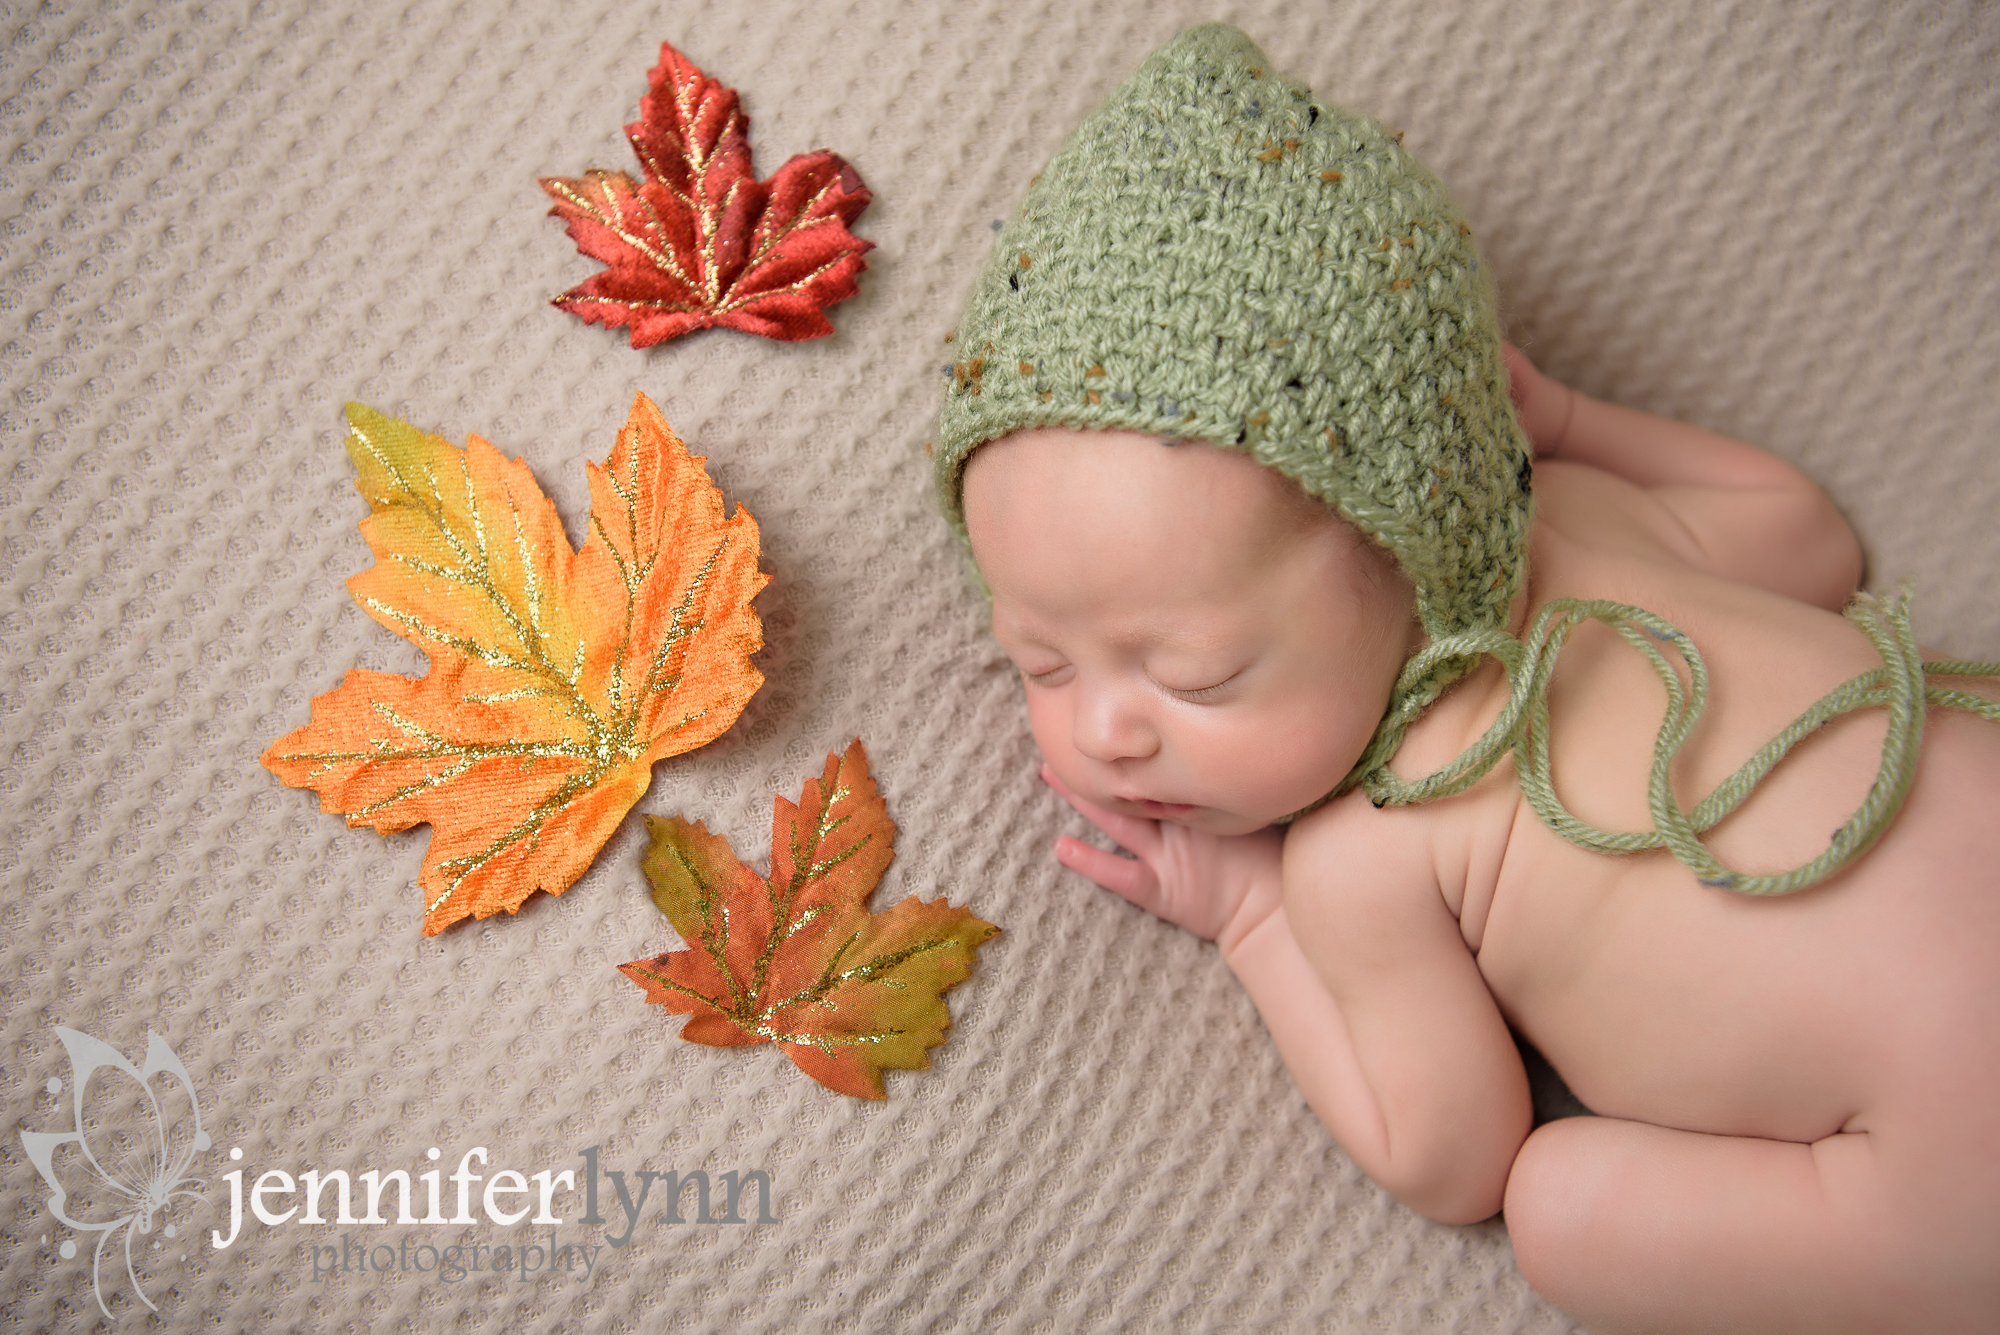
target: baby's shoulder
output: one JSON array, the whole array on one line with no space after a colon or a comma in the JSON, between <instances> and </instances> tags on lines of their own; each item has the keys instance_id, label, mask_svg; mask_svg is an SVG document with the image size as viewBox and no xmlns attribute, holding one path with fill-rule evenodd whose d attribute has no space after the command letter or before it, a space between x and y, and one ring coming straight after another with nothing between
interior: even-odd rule
<instances>
[{"instance_id":1,"label":"baby's shoulder","mask_svg":"<svg viewBox=\"0 0 2000 1335\"><path fill-rule=\"evenodd\" d=\"M1294 887L1337 900L1358 912L1370 907L1441 902L1459 921L1468 946L1476 952L1487 904L1523 815L1534 823L1515 781L1512 760L1505 758L1468 791L1439 801L1377 807L1358 789L1344 794L1295 823L1285 841L1285 878L1289 893ZM1416 729L1393 765L1408 777L1446 764L1458 754L1436 728ZM1463 703L1464 696L1456 691L1451 698Z\"/></svg>"},{"instance_id":2,"label":"baby's shoulder","mask_svg":"<svg viewBox=\"0 0 2000 1335\"><path fill-rule=\"evenodd\" d=\"M1699 539L1662 496L1599 468L1550 460L1534 469L1534 528L1530 542L1530 569L1548 575L1548 567L1570 558L1629 560L1671 570L1702 570L1706 556Z\"/></svg>"},{"instance_id":3,"label":"baby's shoulder","mask_svg":"<svg viewBox=\"0 0 2000 1335\"><path fill-rule=\"evenodd\" d=\"M1592 466L1557 460L1538 464L1534 479L1536 506L1530 568L1561 575L1565 564L1635 562L1654 571L1676 571L1742 584L1825 609L1836 609L1853 594L1861 572L1859 544L1850 526L1820 490L1803 481L1787 486L1642 485Z\"/></svg>"},{"instance_id":4,"label":"baby's shoulder","mask_svg":"<svg viewBox=\"0 0 2000 1335\"><path fill-rule=\"evenodd\" d=\"M1538 462L1534 475L1534 530L1537 537L1555 536L1572 545L1684 566L1700 567L1705 552L1693 531L1661 494L1596 467L1556 460Z\"/></svg>"}]
</instances>

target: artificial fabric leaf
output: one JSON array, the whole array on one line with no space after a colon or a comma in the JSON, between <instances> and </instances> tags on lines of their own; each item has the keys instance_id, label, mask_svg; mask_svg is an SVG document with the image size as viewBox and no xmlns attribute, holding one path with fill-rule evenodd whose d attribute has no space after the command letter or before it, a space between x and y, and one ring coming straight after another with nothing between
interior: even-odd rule
<instances>
[{"instance_id":1,"label":"artificial fabric leaf","mask_svg":"<svg viewBox=\"0 0 2000 1335\"><path fill-rule=\"evenodd\" d=\"M718 324L785 341L819 337L833 332L822 308L853 295L871 242L852 235L847 228L873 197L850 164L828 150L793 157L765 182L755 178L747 125L736 91L710 78L665 42L637 120L625 128L646 179L638 182L625 173L591 169L581 178L539 178L580 251L610 266L552 301L588 322L627 327L632 347L643 347Z\"/></svg>"},{"instance_id":2,"label":"artificial fabric leaf","mask_svg":"<svg viewBox=\"0 0 2000 1335\"><path fill-rule=\"evenodd\" d=\"M430 670L422 679L357 669L312 703L311 721L273 744L261 759L286 784L318 790L325 809L388 834L428 821L434 830L420 873L427 936L464 917L515 911L537 888L558 895L579 877L650 782L652 763L709 742L728 728L763 681L748 657L762 646L761 624L749 603L762 587L757 524L741 506L725 520L721 495L651 402L640 394L605 466L587 465L592 504L587 542L577 552L526 466L472 435L465 450L357 404L348 404L348 449L372 513L360 524L378 563L349 580L350 592L370 615L429 654Z\"/></svg>"},{"instance_id":3,"label":"artificial fabric leaf","mask_svg":"<svg viewBox=\"0 0 2000 1335\"><path fill-rule=\"evenodd\" d=\"M843 755L829 755L823 776L807 782L797 805L779 797L774 804L772 874L760 877L738 861L725 839L681 818L647 818L652 842L643 864L655 901L690 948L619 966L652 1002L689 1017L682 1038L719 1047L773 1042L806 1073L835 1091L859 1097L884 1098L881 1070L927 1068L927 1049L943 1042L951 1020L941 993L969 975L978 946L1000 930L960 908L910 897L880 913L869 913L866 902L892 859L893 826L869 773L865 751L857 739Z\"/></svg>"}]
</instances>

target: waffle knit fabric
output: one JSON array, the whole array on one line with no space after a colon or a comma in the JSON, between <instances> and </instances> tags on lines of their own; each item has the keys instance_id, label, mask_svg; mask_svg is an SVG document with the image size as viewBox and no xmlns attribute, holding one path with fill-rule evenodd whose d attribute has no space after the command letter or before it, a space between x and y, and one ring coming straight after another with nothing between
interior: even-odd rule
<instances>
[{"instance_id":1,"label":"waffle knit fabric","mask_svg":"<svg viewBox=\"0 0 2000 1335\"><path fill-rule=\"evenodd\" d=\"M1419 619L1430 638L1502 626L1523 580L1531 513L1529 452L1508 399L1493 292L1464 223L1439 183L1377 122L1330 106L1278 74L1248 36L1224 24L1191 28L1151 55L1049 162L999 236L962 318L934 451L939 500L963 538L962 469L978 445L1026 427L1122 428L1241 449L1288 476L1388 549L1413 582ZM1478 661L1458 656L1399 686L1388 718L1406 720Z\"/></svg>"}]
</instances>

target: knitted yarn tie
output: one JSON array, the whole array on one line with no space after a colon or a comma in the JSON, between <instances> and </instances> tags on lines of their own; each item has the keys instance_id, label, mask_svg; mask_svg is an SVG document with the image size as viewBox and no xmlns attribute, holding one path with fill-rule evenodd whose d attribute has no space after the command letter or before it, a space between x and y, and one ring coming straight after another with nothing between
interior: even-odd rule
<instances>
[{"instance_id":1,"label":"knitted yarn tie","mask_svg":"<svg viewBox=\"0 0 2000 1335\"><path fill-rule=\"evenodd\" d=\"M1474 785L1508 752L1516 753L1519 787L1546 826L1574 845L1602 853L1627 853L1665 847L1704 884L1754 896L1786 895L1827 880L1863 854L1887 831L1914 780L1927 706L1961 709L2000 723L2000 701L1929 682L1931 677L2000 677L2000 663L1923 659L1910 622L1910 593L1904 588L1889 602L1861 594L1845 612L1882 656L1884 666L1856 676L1822 697L1692 808L1683 812L1672 790L1668 769L1701 717L1707 701L1708 673L1703 657L1688 637L1661 617L1635 606L1606 600L1555 599L1544 606L1519 641L1500 629L1478 629L1432 642L1405 664L1403 678L1422 681L1442 658L1491 655L1502 664L1511 686L1508 701L1488 731L1450 764L1418 780L1401 780L1387 764L1422 706L1391 712L1343 789L1357 785L1380 807L1449 797ZM1667 692L1668 704L1655 743L1648 783L1649 831L1606 831L1578 818L1561 802L1551 771L1547 693L1561 649L1573 629L1591 619L1607 624L1648 659ZM1864 801L1815 858L1782 873L1754 874L1725 867L1698 837L1737 809L1761 780L1804 738L1840 715L1885 706L1890 716L1878 773ZM1658 645L1671 644L1687 667L1686 683Z\"/></svg>"}]
</instances>

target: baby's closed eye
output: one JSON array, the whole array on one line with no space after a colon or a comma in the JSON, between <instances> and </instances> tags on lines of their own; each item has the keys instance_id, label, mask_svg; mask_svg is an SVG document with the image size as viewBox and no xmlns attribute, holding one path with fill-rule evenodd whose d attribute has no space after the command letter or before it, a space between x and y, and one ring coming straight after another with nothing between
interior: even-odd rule
<instances>
[{"instance_id":1,"label":"baby's closed eye","mask_svg":"<svg viewBox=\"0 0 2000 1335\"><path fill-rule=\"evenodd\" d=\"M1031 686L1050 687L1062 685L1069 679L1068 675L1071 671L1071 664L1061 663L1050 666L1020 664L1016 665L1024 681Z\"/></svg>"},{"instance_id":2,"label":"baby's closed eye","mask_svg":"<svg viewBox=\"0 0 2000 1335\"><path fill-rule=\"evenodd\" d=\"M1242 671L1238 670L1202 686L1179 686L1156 675L1152 677L1155 684L1173 698L1192 703L1216 703L1229 697L1242 676Z\"/></svg>"}]
</instances>

